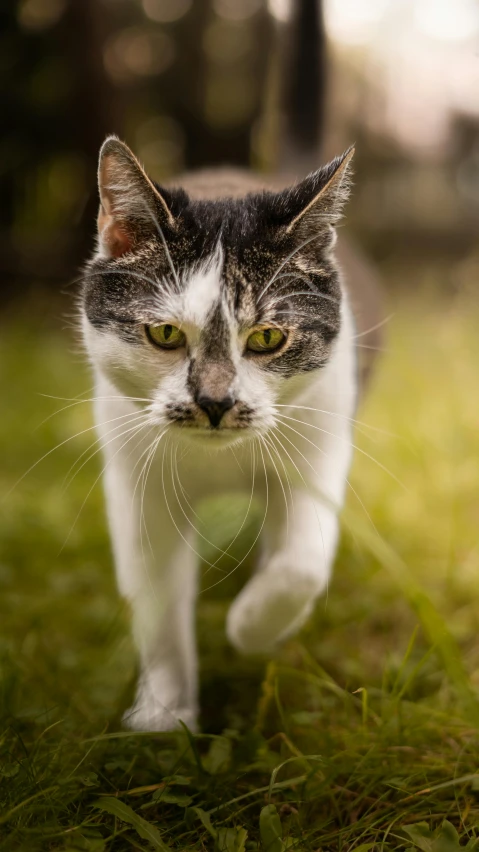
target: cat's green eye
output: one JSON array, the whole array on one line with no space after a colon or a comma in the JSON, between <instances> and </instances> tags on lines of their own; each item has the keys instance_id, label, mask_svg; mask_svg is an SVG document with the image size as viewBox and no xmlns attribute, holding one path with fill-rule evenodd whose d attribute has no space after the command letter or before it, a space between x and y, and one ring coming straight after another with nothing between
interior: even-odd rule
<instances>
[{"instance_id":1,"label":"cat's green eye","mask_svg":"<svg viewBox=\"0 0 479 852\"><path fill-rule=\"evenodd\" d=\"M162 348L169 349L175 349L179 348L185 344L186 337L183 331L177 327L171 324L163 324L159 325L150 325L145 327L148 338L156 345Z\"/></svg>"},{"instance_id":2,"label":"cat's green eye","mask_svg":"<svg viewBox=\"0 0 479 852\"><path fill-rule=\"evenodd\" d=\"M247 341L247 349L259 353L265 353L274 351L282 344L285 339L285 335L280 329L274 328L265 328L254 332L250 335Z\"/></svg>"}]
</instances>

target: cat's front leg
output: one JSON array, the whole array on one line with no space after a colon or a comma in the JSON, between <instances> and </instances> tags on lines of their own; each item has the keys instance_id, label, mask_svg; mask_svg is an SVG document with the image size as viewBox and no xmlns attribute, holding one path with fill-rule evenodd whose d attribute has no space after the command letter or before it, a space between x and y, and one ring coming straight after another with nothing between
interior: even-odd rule
<instances>
[{"instance_id":1,"label":"cat's front leg","mask_svg":"<svg viewBox=\"0 0 479 852\"><path fill-rule=\"evenodd\" d=\"M128 595L131 607L133 632L140 659L140 671L134 703L124 714L123 719L125 725L133 730L144 731L160 731L173 730L183 723L192 730L196 730L198 713L197 692L197 660L194 630L194 611L196 599L196 558L186 544L180 544L160 568L161 582L153 577L136 592Z\"/></svg>"},{"instance_id":2,"label":"cat's front leg","mask_svg":"<svg viewBox=\"0 0 479 852\"><path fill-rule=\"evenodd\" d=\"M243 653L270 653L285 639L299 630L312 612L316 599L326 587L337 542L338 522L335 512L321 504L309 494L302 491L293 491L293 499L296 504L295 512L289 520L289 531L272 551L267 545L258 570L233 603L228 614L227 627L228 636L233 645ZM285 527L286 519L279 514L269 520L268 526Z\"/></svg>"},{"instance_id":3,"label":"cat's front leg","mask_svg":"<svg viewBox=\"0 0 479 852\"><path fill-rule=\"evenodd\" d=\"M193 730L197 723L197 662L194 623L197 583L197 559L173 494L168 487L169 470L162 471L163 460L160 450L150 472L144 494L142 486L135 488L141 466L135 468L141 446L135 454L119 451L114 441L106 446L107 462L105 476L107 504L119 589L130 605L133 635L139 654L140 672L135 701L124 717L125 724L134 730L147 731L171 730L179 726L180 720Z\"/></svg>"},{"instance_id":4,"label":"cat's front leg","mask_svg":"<svg viewBox=\"0 0 479 852\"><path fill-rule=\"evenodd\" d=\"M277 472L269 477L268 509L262 538L263 552L258 570L233 603L228 614L227 633L232 644L243 653L270 653L285 639L299 630L312 612L316 599L327 586L336 550L339 524L337 515L343 499L346 475L351 455L349 433L345 430L340 438L330 439L328 449L321 457L314 454L303 460L301 479L289 488L285 482L280 488ZM302 459L297 456L298 469Z\"/></svg>"}]
</instances>

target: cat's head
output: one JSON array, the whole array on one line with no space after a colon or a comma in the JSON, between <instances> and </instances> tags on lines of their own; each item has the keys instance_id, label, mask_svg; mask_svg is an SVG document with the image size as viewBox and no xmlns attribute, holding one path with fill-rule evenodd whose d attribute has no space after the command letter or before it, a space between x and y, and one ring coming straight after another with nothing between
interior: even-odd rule
<instances>
[{"instance_id":1,"label":"cat's head","mask_svg":"<svg viewBox=\"0 0 479 852\"><path fill-rule=\"evenodd\" d=\"M274 423L274 406L286 386L327 363L340 328L341 290L332 251L335 226L348 193L351 150L289 189L210 201L191 200L183 189L163 189L150 180L128 147L112 136L102 146L99 167L100 210L98 220L98 250L86 270L82 301L86 342L93 363L123 395L146 401L154 421L191 437L227 442L268 430Z\"/></svg>"}]
</instances>

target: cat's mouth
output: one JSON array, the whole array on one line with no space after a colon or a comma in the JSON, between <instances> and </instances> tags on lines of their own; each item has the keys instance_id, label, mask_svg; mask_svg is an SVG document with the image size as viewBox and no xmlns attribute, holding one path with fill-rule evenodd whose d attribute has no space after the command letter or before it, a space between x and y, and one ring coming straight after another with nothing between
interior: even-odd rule
<instances>
[{"instance_id":1,"label":"cat's mouth","mask_svg":"<svg viewBox=\"0 0 479 852\"><path fill-rule=\"evenodd\" d=\"M236 442L241 438L246 437L251 430L247 425L241 424L212 426L196 422L186 422L172 421L171 425L174 431L195 443L224 446L230 443Z\"/></svg>"}]
</instances>

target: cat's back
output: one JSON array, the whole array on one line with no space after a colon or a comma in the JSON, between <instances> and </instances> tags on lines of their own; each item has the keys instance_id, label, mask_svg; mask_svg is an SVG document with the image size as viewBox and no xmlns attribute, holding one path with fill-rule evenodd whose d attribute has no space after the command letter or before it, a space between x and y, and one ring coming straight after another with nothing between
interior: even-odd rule
<instances>
[{"instance_id":1,"label":"cat's back","mask_svg":"<svg viewBox=\"0 0 479 852\"><path fill-rule=\"evenodd\" d=\"M277 191L287 184L271 180L247 170L226 167L211 169L204 169L185 173L169 182L170 186L177 186L183 188L193 200L217 200L221 198L240 198L252 193L257 193L267 190Z\"/></svg>"}]
</instances>

